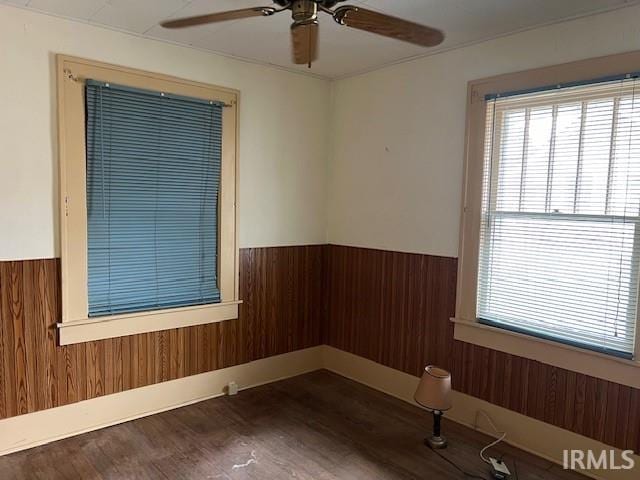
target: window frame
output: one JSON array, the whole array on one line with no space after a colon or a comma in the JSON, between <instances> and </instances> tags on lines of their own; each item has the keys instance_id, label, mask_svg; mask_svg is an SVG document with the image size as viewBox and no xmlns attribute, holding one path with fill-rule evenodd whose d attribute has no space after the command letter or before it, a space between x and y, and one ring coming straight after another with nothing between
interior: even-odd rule
<instances>
[{"instance_id":1,"label":"window frame","mask_svg":"<svg viewBox=\"0 0 640 480\"><path fill-rule=\"evenodd\" d=\"M58 140L60 187L60 226L62 289L62 318L58 325L60 345L64 345L102 339L222 321L238 318L239 292L239 253L237 227L238 137L237 133L238 117L237 111L239 92L235 90L177 78L165 75L64 55L57 55L57 73ZM218 275L221 299L219 303L95 317L88 317L86 166L84 93L85 79L89 79L223 102L223 129L219 211Z\"/></svg>"},{"instance_id":2,"label":"window frame","mask_svg":"<svg viewBox=\"0 0 640 480\"><path fill-rule=\"evenodd\" d=\"M640 51L635 51L491 77L468 82L465 134L465 144L456 303L455 317L451 319L454 324L454 339L538 361L577 372L635 387L640 389L640 324L636 329L634 360L624 359L523 333L508 330L480 323L476 315L482 199L482 188L485 150L486 106L485 96L497 92L530 90L551 85L578 82L617 75L638 70L640 63Z\"/></svg>"}]
</instances>

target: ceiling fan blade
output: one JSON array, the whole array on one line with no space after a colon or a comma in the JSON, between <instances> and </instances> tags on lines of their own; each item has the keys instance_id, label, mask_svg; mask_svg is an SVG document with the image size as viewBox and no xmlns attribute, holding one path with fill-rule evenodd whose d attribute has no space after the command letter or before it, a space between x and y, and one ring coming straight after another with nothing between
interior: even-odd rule
<instances>
[{"instance_id":1,"label":"ceiling fan blade","mask_svg":"<svg viewBox=\"0 0 640 480\"><path fill-rule=\"evenodd\" d=\"M195 16L172 20L168 20L161 23L164 28L180 28L218 22L253 17L273 15L277 11L271 7L253 7L242 9L215 13Z\"/></svg>"},{"instance_id":2,"label":"ceiling fan blade","mask_svg":"<svg viewBox=\"0 0 640 480\"><path fill-rule=\"evenodd\" d=\"M354 6L341 6L335 10L333 16L335 21L343 25L426 47L432 47L441 43L444 39L444 34L439 30L363 8Z\"/></svg>"},{"instance_id":3,"label":"ceiling fan blade","mask_svg":"<svg viewBox=\"0 0 640 480\"><path fill-rule=\"evenodd\" d=\"M297 22L291 26L292 49L293 57L294 64L307 64L310 68L312 61L317 59L318 31L318 22L314 19L313 21Z\"/></svg>"}]
</instances>

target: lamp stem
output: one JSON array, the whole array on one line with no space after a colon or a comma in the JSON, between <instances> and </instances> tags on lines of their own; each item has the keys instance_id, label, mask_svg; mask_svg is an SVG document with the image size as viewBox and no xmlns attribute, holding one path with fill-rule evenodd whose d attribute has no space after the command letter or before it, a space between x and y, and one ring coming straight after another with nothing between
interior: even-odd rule
<instances>
[{"instance_id":1,"label":"lamp stem","mask_svg":"<svg viewBox=\"0 0 640 480\"><path fill-rule=\"evenodd\" d=\"M436 438L441 436L441 424L442 412L438 410L434 410L433 413L433 434Z\"/></svg>"},{"instance_id":2,"label":"lamp stem","mask_svg":"<svg viewBox=\"0 0 640 480\"><path fill-rule=\"evenodd\" d=\"M446 448L447 444L446 438L441 435L441 419L443 415L443 412L439 410L433 410L433 434L424 441L430 448L435 449Z\"/></svg>"}]
</instances>

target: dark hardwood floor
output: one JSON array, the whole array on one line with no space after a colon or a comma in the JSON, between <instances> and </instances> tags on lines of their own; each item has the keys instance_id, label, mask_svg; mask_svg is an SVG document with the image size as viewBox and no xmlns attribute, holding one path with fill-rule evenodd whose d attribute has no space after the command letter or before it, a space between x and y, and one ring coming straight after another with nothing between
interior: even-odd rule
<instances>
[{"instance_id":1,"label":"dark hardwood floor","mask_svg":"<svg viewBox=\"0 0 640 480\"><path fill-rule=\"evenodd\" d=\"M419 409L396 399L326 371L319 371L241 392L237 396L214 399L53 443L0 458L0 478L5 479L282 479L465 479L464 475L453 466L423 445L422 440L430 425L430 417ZM444 428L451 445L440 453L470 473L489 479L487 467L478 456L479 449L490 441L488 437L451 422L445 422ZM584 479L579 475L566 471L546 461L506 445L501 445L491 452L502 456L510 467L514 465L518 480Z\"/></svg>"}]
</instances>

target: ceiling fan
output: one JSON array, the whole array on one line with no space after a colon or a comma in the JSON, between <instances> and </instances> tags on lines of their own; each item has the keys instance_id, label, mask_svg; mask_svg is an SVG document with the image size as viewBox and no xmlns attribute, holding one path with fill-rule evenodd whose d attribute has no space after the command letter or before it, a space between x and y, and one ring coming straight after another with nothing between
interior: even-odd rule
<instances>
[{"instance_id":1,"label":"ceiling fan","mask_svg":"<svg viewBox=\"0 0 640 480\"><path fill-rule=\"evenodd\" d=\"M251 17L271 16L289 9L292 13L293 22L291 26L292 49L293 61L297 64L307 64L310 68L312 62L317 59L318 30L319 28L318 11L331 15L338 24L426 47L436 46L444 40L444 34L439 30L357 6L349 5L334 7L345 0L273 0L280 7L268 6L247 8L189 17L162 22L161 25L166 28L180 28Z\"/></svg>"}]
</instances>

